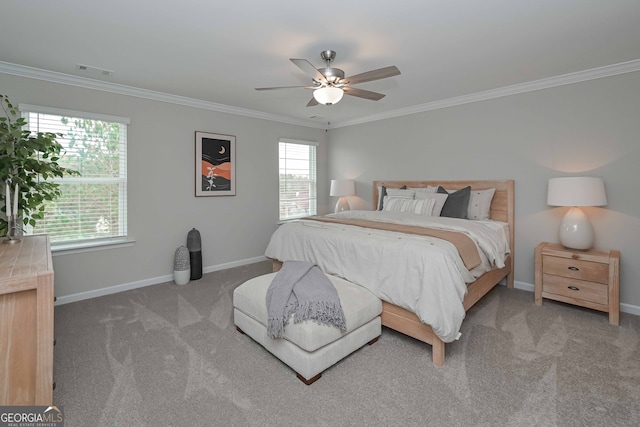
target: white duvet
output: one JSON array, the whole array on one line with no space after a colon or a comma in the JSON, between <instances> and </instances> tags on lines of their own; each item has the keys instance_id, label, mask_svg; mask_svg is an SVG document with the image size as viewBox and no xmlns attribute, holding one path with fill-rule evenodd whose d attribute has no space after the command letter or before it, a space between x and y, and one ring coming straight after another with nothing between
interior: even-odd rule
<instances>
[{"instance_id":1,"label":"white duvet","mask_svg":"<svg viewBox=\"0 0 640 427\"><path fill-rule=\"evenodd\" d=\"M445 342L456 340L465 312L462 303L466 290L466 284L490 269L503 267L505 256L509 253L508 227L506 223L494 221L477 221L440 217L424 216L393 212L367 211L346 211L328 216L382 221L465 232L475 242L482 260L482 264L471 271L466 269L455 247L450 243L441 239L310 220L297 220L282 224L272 236L266 251L266 256L280 261L295 260L312 262L319 266L324 272L342 277L349 281L365 287L381 299L412 311L425 323L431 326L437 336Z\"/></svg>"}]
</instances>

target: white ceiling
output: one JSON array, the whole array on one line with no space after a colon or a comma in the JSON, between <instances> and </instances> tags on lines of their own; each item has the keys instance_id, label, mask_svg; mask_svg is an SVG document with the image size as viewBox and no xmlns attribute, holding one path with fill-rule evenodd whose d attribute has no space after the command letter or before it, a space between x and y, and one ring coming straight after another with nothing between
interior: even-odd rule
<instances>
[{"instance_id":1,"label":"white ceiling","mask_svg":"<svg viewBox=\"0 0 640 427\"><path fill-rule=\"evenodd\" d=\"M191 0L169 1L147 0L112 0L108 1L66 0L44 1L2 0L0 7L0 61L77 76L290 118L317 126L353 122L412 110L426 104L630 61L640 65L640 0L424 0L315 2L290 0ZM395 64L402 75L356 86L388 95L378 102L347 96L337 105L306 107L312 92L304 89L257 92L254 87L308 85L311 79L288 60L301 57L322 68L320 52L328 48L338 52L333 65L344 70L347 76ZM77 63L112 71L114 75L106 77L79 71Z\"/></svg>"}]
</instances>

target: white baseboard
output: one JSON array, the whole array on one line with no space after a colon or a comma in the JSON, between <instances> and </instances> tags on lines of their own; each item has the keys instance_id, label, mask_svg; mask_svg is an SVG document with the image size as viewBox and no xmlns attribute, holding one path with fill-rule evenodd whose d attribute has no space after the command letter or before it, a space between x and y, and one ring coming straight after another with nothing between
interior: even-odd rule
<instances>
[{"instance_id":1,"label":"white baseboard","mask_svg":"<svg viewBox=\"0 0 640 427\"><path fill-rule=\"evenodd\" d=\"M640 316L640 307L634 305L622 303L620 305L620 311L625 313L632 314Z\"/></svg>"},{"instance_id":2,"label":"white baseboard","mask_svg":"<svg viewBox=\"0 0 640 427\"><path fill-rule=\"evenodd\" d=\"M640 316L640 307L634 305L622 303L620 305L620 311L622 312ZM514 288L534 292L534 285L526 282L514 281ZM501 283L504 284L506 283Z\"/></svg>"},{"instance_id":3,"label":"white baseboard","mask_svg":"<svg viewBox=\"0 0 640 427\"><path fill-rule=\"evenodd\" d=\"M534 285L526 282L518 281L514 281L514 287L517 289L525 290L530 292L534 292Z\"/></svg>"},{"instance_id":4,"label":"white baseboard","mask_svg":"<svg viewBox=\"0 0 640 427\"><path fill-rule=\"evenodd\" d=\"M98 297L135 289L162 283L173 281L173 274L171 274L118 285L112 286L84 292L58 297L57 296L56 306L79 301ZM245 265L267 260L264 255L259 257L251 258L207 267L203 268L203 273L207 273Z\"/></svg>"},{"instance_id":5,"label":"white baseboard","mask_svg":"<svg viewBox=\"0 0 640 427\"><path fill-rule=\"evenodd\" d=\"M98 297L157 284L173 281L173 274L133 282L79 293L56 298L56 306L74 302ZM207 273L254 263L267 260L264 255L259 257L251 258L203 268L203 273ZM632 314L640 316L640 307L630 304L620 303L620 312ZM518 281L514 281L514 288L534 293L534 285L526 282ZM503 280L499 283L506 286L506 280Z\"/></svg>"}]
</instances>

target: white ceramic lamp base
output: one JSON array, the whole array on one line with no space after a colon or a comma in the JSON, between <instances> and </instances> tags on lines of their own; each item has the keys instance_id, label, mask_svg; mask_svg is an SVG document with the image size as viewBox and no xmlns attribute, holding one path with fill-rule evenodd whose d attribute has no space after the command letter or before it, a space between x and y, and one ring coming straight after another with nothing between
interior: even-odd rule
<instances>
[{"instance_id":1,"label":"white ceramic lamp base","mask_svg":"<svg viewBox=\"0 0 640 427\"><path fill-rule=\"evenodd\" d=\"M595 238L594 228L588 218L580 208L576 207L572 207L563 217L559 230L559 239L561 244L567 248L583 250L589 249L593 246Z\"/></svg>"},{"instance_id":2,"label":"white ceramic lamp base","mask_svg":"<svg viewBox=\"0 0 640 427\"><path fill-rule=\"evenodd\" d=\"M346 197L340 197L335 207L335 213L338 213L343 211L350 210L350 207Z\"/></svg>"}]
</instances>

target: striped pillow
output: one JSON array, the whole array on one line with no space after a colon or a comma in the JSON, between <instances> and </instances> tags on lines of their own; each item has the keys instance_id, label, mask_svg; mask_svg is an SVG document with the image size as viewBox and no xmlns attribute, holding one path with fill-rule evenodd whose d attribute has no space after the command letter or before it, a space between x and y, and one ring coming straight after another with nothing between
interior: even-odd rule
<instances>
[{"instance_id":1,"label":"striped pillow","mask_svg":"<svg viewBox=\"0 0 640 427\"><path fill-rule=\"evenodd\" d=\"M421 215L431 216L435 203L435 199L426 199L418 200L402 198L386 197L384 201L384 211L389 211L409 213Z\"/></svg>"},{"instance_id":2,"label":"striped pillow","mask_svg":"<svg viewBox=\"0 0 640 427\"><path fill-rule=\"evenodd\" d=\"M431 214L433 216L440 216L443 207L449 194L444 194L424 192L416 192L415 200L434 199L435 201L434 207Z\"/></svg>"}]
</instances>

